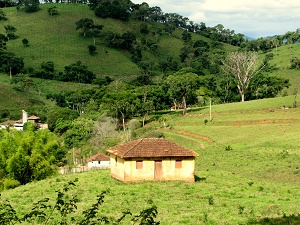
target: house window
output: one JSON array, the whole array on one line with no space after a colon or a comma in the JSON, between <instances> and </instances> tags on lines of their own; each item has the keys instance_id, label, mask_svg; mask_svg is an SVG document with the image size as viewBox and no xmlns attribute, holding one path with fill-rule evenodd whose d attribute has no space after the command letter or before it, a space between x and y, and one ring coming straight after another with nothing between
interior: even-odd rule
<instances>
[{"instance_id":1,"label":"house window","mask_svg":"<svg viewBox=\"0 0 300 225\"><path fill-rule=\"evenodd\" d=\"M137 161L136 162L136 169L142 169L143 167L143 161L139 160Z\"/></svg>"},{"instance_id":2,"label":"house window","mask_svg":"<svg viewBox=\"0 0 300 225\"><path fill-rule=\"evenodd\" d=\"M175 163L175 168L182 168L182 160L176 160Z\"/></svg>"},{"instance_id":3,"label":"house window","mask_svg":"<svg viewBox=\"0 0 300 225\"><path fill-rule=\"evenodd\" d=\"M98 161L98 164L101 164L101 161Z\"/></svg>"}]
</instances>

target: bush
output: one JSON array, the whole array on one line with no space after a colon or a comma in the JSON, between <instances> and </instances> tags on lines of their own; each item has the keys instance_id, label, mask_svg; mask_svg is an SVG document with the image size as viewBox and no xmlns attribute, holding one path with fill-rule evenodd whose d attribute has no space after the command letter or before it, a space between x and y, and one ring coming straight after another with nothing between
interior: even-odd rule
<instances>
[{"instance_id":1,"label":"bush","mask_svg":"<svg viewBox=\"0 0 300 225\"><path fill-rule=\"evenodd\" d=\"M300 61L297 57L293 57L290 61L291 64L290 69L299 69L300 67Z\"/></svg>"},{"instance_id":2,"label":"bush","mask_svg":"<svg viewBox=\"0 0 300 225\"><path fill-rule=\"evenodd\" d=\"M59 15L59 13L56 6L54 6L49 8L48 7L47 11L50 16Z\"/></svg>"},{"instance_id":3,"label":"bush","mask_svg":"<svg viewBox=\"0 0 300 225\"><path fill-rule=\"evenodd\" d=\"M20 186L20 182L14 179L11 179L7 178L3 180L3 186L4 190L12 189L17 187Z\"/></svg>"},{"instance_id":4,"label":"bush","mask_svg":"<svg viewBox=\"0 0 300 225\"><path fill-rule=\"evenodd\" d=\"M97 49L98 48L94 45L89 45L88 48L89 52L91 55L95 54L95 53Z\"/></svg>"},{"instance_id":5,"label":"bush","mask_svg":"<svg viewBox=\"0 0 300 225\"><path fill-rule=\"evenodd\" d=\"M150 130L148 131L142 135L142 138L163 138L164 136L163 132L162 132L158 130Z\"/></svg>"},{"instance_id":6,"label":"bush","mask_svg":"<svg viewBox=\"0 0 300 225\"><path fill-rule=\"evenodd\" d=\"M26 47L30 46L29 45L29 42L27 38L23 38L25 39L22 39L22 44Z\"/></svg>"},{"instance_id":7,"label":"bush","mask_svg":"<svg viewBox=\"0 0 300 225\"><path fill-rule=\"evenodd\" d=\"M129 121L128 126L129 129L134 130L140 128L142 125L140 121L136 119L133 119Z\"/></svg>"}]
</instances>

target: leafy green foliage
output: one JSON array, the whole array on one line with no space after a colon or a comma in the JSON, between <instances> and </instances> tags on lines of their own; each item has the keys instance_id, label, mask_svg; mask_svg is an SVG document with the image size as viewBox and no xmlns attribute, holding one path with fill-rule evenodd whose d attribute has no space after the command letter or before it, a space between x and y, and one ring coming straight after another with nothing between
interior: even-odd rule
<instances>
[{"instance_id":1,"label":"leafy green foliage","mask_svg":"<svg viewBox=\"0 0 300 225\"><path fill-rule=\"evenodd\" d=\"M25 5L25 12L29 13L38 12L36 11L40 10L39 5L39 0L25 0L20 2Z\"/></svg>"},{"instance_id":2,"label":"leafy green foliage","mask_svg":"<svg viewBox=\"0 0 300 225\"><path fill-rule=\"evenodd\" d=\"M95 79L95 74L87 69L87 66L83 65L81 61L78 61L75 63L65 67L64 72L63 74L62 72L58 78L60 81L72 82L85 83L92 83L93 79Z\"/></svg>"},{"instance_id":3,"label":"leafy green foliage","mask_svg":"<svg viewBox=\"0 0 300 225\"><path fill-rule=\"evenodd\" d=\"M59 15L59 11L58 11L56 6L52 6L48 8L47 11L50 16Z\"/></svg>"},{"instance_id":4,"label":"leafy green foliage","mask_svg":"<svg viewBox=\"0 0 300 225\"><path fill-rule=\"evenodd\" d=\"M285 88L288 88L290 85L289 80L284 78L262 74L259 74L251 81L249 85L249 89L246 94L247 98L251 100L253 99L270 98L276 97L280 91L281 91Z\"/></svg>"},{"instance_id":5,"label":"leafy green foliage","mask_svg":"<svg viewBox=\"0 0 300 225\"><path fill-rule=\"evenodd\" d=\"M7 19L5 12L1 9L0 10L0 22L1 20L6 21Z\"/></svg>"},{"instance_id":6,"label":"leafy green foliage","mask_svg":"<svg viewBox=\"0 0 300 225\"><path fill-rule=\"evenodd\" d=\"M291 62L291 64L290 68L293 69L299 69L300 67L300 61L297 57L293 57L290 62Z\"/></svg>"},{"instance_id":7,"label":"leafy green foliage","mask_svg":"<svg viewBox=\"0 0 300 225\"><path fill-rule=\"evenodd\" d=\"M90 54L92 55L96 53L97 47L94 45L89 45L88 48Z\"/></svg>"},{"instance_id":8,"label":"leafy green foliage","mask_svg":"<svg viewBox=\"0 0 300 225\"><path fill-rule=\"evenodd\" d=\"M24 67L24 63L23 58L19 57L16 57L13 53L7 52L0 52L0 66L0 71L8 73L12 75L19 74Z\"/></svg>"},{"instance_id":9,"label":"leafy green foliage","mask_svg":"<svg viewBox=\"0 0 300 225\"><path fill-rule=\"evenodd\" d=\"M15 35L16 30L17 30L14 26L10 25L5 25L4 27L6 31L7 37L9 39L14 39L18 37Z\"/></svg>"},{"instance_id":10,"label":"leafy green foliage","mask_svg":"<svg viewBox=\"0 0 300 225\"><path fill-rule=\"evenodd\" d=\"M0 171L2 171L2 175L1 180L6 178L18 181L21 184L25 184L31 181L44 179L49 176L56 173L55 165L66 156L60 145L55 134L52 133L48 130L34 130L33 124L29 123L26 131L22 131L12 130L8 131L4 129L0 130L0 134L1 138L0 143ZM9 187L7 184L8 180L4 183L0 188Z\"/></svg>"},{"instance_id":11,"label":"leafy green foliage","mask_svg":"<svg viewBox=\"0 0 300 225\"><path fill-rule=\"evenodd\" d=\"M115 0L113 1L101 1L95 9L95 15L101 18L111 18L118 19L124 21L128 20L130 7L133 4L129 1L119 1Z\"/></svg>"},{"instance_id":12,"label":"leafy green foliage","mask_svg":"<svg viewBox=\"0 0 300 225\"><path fill-rule=\"evenodd\" d=\"M15 85L15 87L19 89L20 91L25 92L29 92L31 88L35 86L34 82L33 81L28 75L22 74L18 74L12 78L11 83Z\"/></svg>"},{"instance_id":13,"label":"leafy green foliage","mask_svg":"<svg viewBox=\"0 0 300 225\"><path fill-rule=\"evenodd\" d=\"M30 46L29 45L29 40L27 38L23 38L25 39L22 39L22 44L26 47Z\"/></svg>"},{"instance_id":14,"label":"leafy green foliage","mask_svg":"<svg viewBox=\"0 0 300 225\"><path fill-rule=\"evenodd\" d=\"M88 18L83 18L76 22L76 30L81 29L83 30L83 36L86 37L88 31L92 29L94 26L94 21L92 19Z\"/></svg>"},{"instance_id":15,"label":"leafy green foliage","mask_svg":"<svg viewBox=\"0 0 300 225\"><path fill-rule=\"evenodd\" d=\"M168 76L166 80L166 83L168 87L168 91L171 97L174 101L176 103L183 104L184 108L184 115L186 112L186 104L187 100L190 100L190 102L193 102L193 98L195 98L195 92L196 90L199 86L199 79L198 75L192 72L191 73L191 68L184 68L179 71L173 75Z\"/></svg>"}]
</instances>

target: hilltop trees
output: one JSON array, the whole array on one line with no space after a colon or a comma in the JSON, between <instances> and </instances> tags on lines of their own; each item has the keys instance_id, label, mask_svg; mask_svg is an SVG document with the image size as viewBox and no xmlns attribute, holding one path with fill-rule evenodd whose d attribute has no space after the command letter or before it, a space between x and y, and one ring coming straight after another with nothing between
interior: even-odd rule
<instances>
[{"instance_id":1,"label":"hilltop trees","mask_svg":"<svg viewBox=\"0 0 300 225\"><path fill-rule=\"evenodd\" d=\"M253 79L260 69L258 69L258 54L254 52L230 52L227 56L226 60L223 62L225 71L231 74L234 78L237 84L238 89L241 96L241 101L244 102L245 98L245 93L248 88L250 81Z\"/></svg>"},{"instance_id":2,"label":"hilltop trees","mask_svg":"<svg viewBox=\"0 0 300 225\"><path fill-rule=\"evenodd\" d=\"M25 12L30 13L38 11L40 9L39 6L40 2L39 4L39 0L20 0L19 3L25 6Z\"/></svg>"},{"instance_id":3,"label":"hilltop trees","mask_svg":"<svg viewBox=\"0 0 300 225\"><path fill-rule=\"evenodd\" d=\"M99 1L95 4L97 5L95 8L95 15L102 18L111 18L118 19L124 21L128 20L130 13L130 7L134 4L130 2L132 1L124 0L114 0L112 1L106 0L104 1Z\"/></svg>"}]
</instances>

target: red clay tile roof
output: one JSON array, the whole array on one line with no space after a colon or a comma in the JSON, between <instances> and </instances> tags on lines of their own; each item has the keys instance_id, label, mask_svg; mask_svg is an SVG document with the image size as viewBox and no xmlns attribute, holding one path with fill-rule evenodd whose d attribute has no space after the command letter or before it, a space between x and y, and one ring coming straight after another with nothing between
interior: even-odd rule
<instances>
[{"instance_id":1,"label":"red clay tile roof","mask_svg":"<svg viewBox=\"0 0 300 225\"><path fill-rule=\"evenodd\" d=\"M180 146L174 143L162 138L142 138L144 139L135 140L118 146L112 147L107 150L108 152L121 157L122 158L133 158L133 157L137 158L141 157L145 158L154 157L169 157L173 156L184 157L190 157L199 156L199 154L187 149Z\"/></svg>"},{"instance_id":2,"label":"red clay tile roof","mask_svg":"<svg viewBox=\"0 0 300 225\"><path fill-rule=\"evenodd\" d=\"M36 120L40 119L40 118L34 115L31 116L27 118L30 120Z\"/></svg>"},{"instance_id":3,"label":"red clay tile roof","mask_svg":"<svg viewBox=\"0 0 300 225\"><path fill-rule=\"evenodd\" d=\"M95 155L87 159L88 162L95 161L110 161L110 157L104 154L100 153Z\"/></svg>"}]
</instances>

